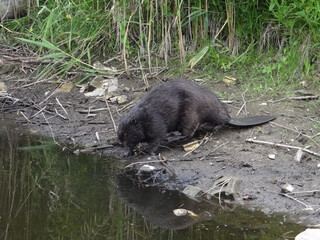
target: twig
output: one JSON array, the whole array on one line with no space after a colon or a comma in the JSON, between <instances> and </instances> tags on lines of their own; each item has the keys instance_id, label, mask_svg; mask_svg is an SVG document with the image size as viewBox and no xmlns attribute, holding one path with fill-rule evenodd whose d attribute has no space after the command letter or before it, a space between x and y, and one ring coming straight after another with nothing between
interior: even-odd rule
<instances>
[{"instance_id":1,"label":"twig","mask_svg":"<svg viewBox=\"0 0 320 240\"><path fill-rule=\"evenodd\" d=\"M61 87L62 83L60 83L58 87L45 99L41 102L38 104L40 105L46 101L57 92L57 90Z\"/></svg>"},{"instance_id":2,"label":"twig","mask_svg":"<svg viewBox=\"0 0 320 240\"><path fill-rule=\"evenodd\" d=\"M22 111L20 111L21 114L30 124L31 122L25 115Z\"/></svg>"},{"instance_id":3,"label":"twig","mask_svg":"<svg viewBox=\"0 0 320 240\"><path fill-rule=\"evenodd\" d=\"M245 93L249 90L247 89L243 92L242 96L243 104L237 113L236 116L238 116L243 109L244 108L245 115L247 115L246 104Z\"/></svg>"},{"instance_id":4,"label":"twig","mask_svg":"<svg viewBox=\"0 0 320 240\"><path fill-rule=\"evenodd\" d=\"M224 187L225 186L229 184L227 183L229 183L231 179L229 179L225 180L225 181L221 183L221 188L220 186L219 194L218 198L220 207L222 207L222 203L221 205L222 202L221 197L222 190Z\"/></svg>"},{"instance_id":5,"label":"twig","mask_svg":"<svg viewBox=\"0 0 320 240\"><path fill-rule=\"evenodd\" d=\"M292 97L294 96L290 97L289 98L289 99L294 100L315 100L319 99L319 96L315 95L308 95L310 96L306 96Z\"/></svg>"},{"instance_id":6,"label":"twig","mask_svg":"<svg viewBox=\"0 0 320 240\"><path fill-rule=\"evenodd\" d=\"M90 106L89 110L78 110L79 113L91 113L98 112L106 110L108 110L108 108L101 108L95 109L91 109L91 108Z\"/></svg>"},{"instance_id":7,"label":"twig","mask_svg":"<svg viewBox=\"0 0 320 240\"><path fill-rule=\"evenodd\" d=\"M228 22L228 18L227 18L224 23L223 25L215 36L214 39L216 39L220 33L224 28L225 26Z\"/></svg>"},{"instance_id":8,"label":"twig","mask_svg":"<svg viewBox=\"0 0 320 240\"><path fill-rule=\"evenodd\" d=\"M295 97L294 96L282 98L277 100L271 100L268 102L272 102L274 103L289 99L290 100L315 100L319 99L319 96L315 95L311 95L307 96L303 96Z\"/></svg>"},{"instance_id":9,"label":"twig","mask_svg":"<svg viewBox=\"0 0 320 240\"><path fill-rule=\"evenodd\" d=\"M317 153L312 151L308 149L295 146L286 145L284 144L280 144L272 142L263 141L259 140L256 140L252 138L250 138L246 139L247 142L261 144L269 145L273 146L286 148L295 149L299 150L300 149L303 151L318 157L320 157L320 153Z\"/></svg>"},{"instance_id":10,"label":"twig","mask_svg":"<svg viewBox=\"0 0 320 240\"><path fill-rule=\"evenodd\" d=\"M306 204L303 202L295 198L284 193L280 193L280 195L285 196L303 205L307 208L313 209L310 205Z\"/></svg>"},{"instance_id":11,"label":"twig","mask_svg":"<svg viewBox=\"0 0 320 240\"><path fill-rule=\"evenodd\" d=\"M45 106L33 115L29 118L33 118L43 112L46 108L46 106Z\"/></svg>"},{"instance_id":12,"label":"twig","mask_svg":"<svg viewBox=\"0 0 320 240\"><path fill-rule=\"evenodd\" d=\"M298 194L307 193L311 193L320 192L320 190L311 190L307 191L305 191L291 192L286 194Z\"/></svg>"},{"instance_id":13,"label":"twig","mask_svg":"<svg viewBox=\"0 0 320 240\"><path fill-rule=\"evenodd\" d=\"M117 126L116 125L112 114L110 109L106 96L105 98L105 102L107 106L107 110L108 110L110 117L112 121L115 132L117 132Z\"/></svg>"},{"instance_id":14,"label":"twig","mask_svg":"<svg viewBox=\"0 0 320 240\"><path fill-rule=\"evenodd\" d=\"M60 102L58 98L56 98L56 100L59 105L63 110L66 114L67 116L68 114L68 113Z\"/></svg>"},{"instance_id":15,"label":"twig","mask_svg":"<svg viewBox=\"0 0 320 240\"><path fill-rule=\"evenodd\" d=\"M38 84L42 82L48 81L52 79L53 79L53 77L51 78L45 79L34 82L27 84L17 87L17 89L22 88L30 87L30 86Z\"/></svg>"},{"instance_id":16,"label":"twig","mask_svg":"<svg viewBox=\"0 0 320 240\"><path fill-rule=\"evenodd\" d=\"M229 141L225 142L221 144L215 148L211 151L209 151L211 152L203 156L199 159L201 161L210 154L214 152L221 147L229 143Z\"/></svg>"},{"instance_id":17,"label":"twig","mask_svg":"<svg viewBox=\"0 0 320 240\"><path fill-rule=\"evenodd\" d=\"M67 120L67 118L58 112L56 108L54 108L57 115L64 119L65 120Z\"/></svg>"},{"instance_id":18,"label":"twig","mask_svg":"<svg viewBox=\"0 0 320 240\"><path fill-rule=\"evenodd\" d=\"M294 129L289 128L274 122L270 122L271 125L274 125L288 130L298 133L298 134L308 138L309 139L318 146L319 146L319 144L311 138L314 138L312 137L311 137L305 134L301 133L301 132Z\"/></svg>"},{"instance_id":19,"label":"twig","mask_svg":"<svg viewBox=\"0 0 320 240\"><path fill-rule=\"evenodd\" d=\"M51 132L52 137L55 143L56 144L58 144L56 145L63 147L56 141L55 136L53 130L50 124L44 114L43 112L42 115L49 127Z\"/></svg>"}]
</instances>

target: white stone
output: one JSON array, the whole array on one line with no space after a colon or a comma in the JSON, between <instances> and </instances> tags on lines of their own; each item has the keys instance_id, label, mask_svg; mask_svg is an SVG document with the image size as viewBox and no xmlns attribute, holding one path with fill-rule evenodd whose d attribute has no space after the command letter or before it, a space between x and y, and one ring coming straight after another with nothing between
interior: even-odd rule
<instances>
[{"instance_id":1,"label":"white stone","mask_svg":"<svg viewBox=\"0 0 320 240\"><path fill-rule=\"evenodd\" d=\"M307 229L303 232L302 232L295 237L295 240L320 240L320 229L308 229L310 228Z\"/></svg>"}]
</instances>

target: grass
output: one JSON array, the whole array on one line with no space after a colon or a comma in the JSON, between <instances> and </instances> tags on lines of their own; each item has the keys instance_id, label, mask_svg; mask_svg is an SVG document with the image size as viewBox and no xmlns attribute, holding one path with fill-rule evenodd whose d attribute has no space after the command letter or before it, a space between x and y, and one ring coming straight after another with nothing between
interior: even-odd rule
<instances>
[{"instance_id":1,"label":"grass","mask_svg":"<svg viewBox=\"0 0 320 240\"><path fill-rule=\"evenodd\" d=\"M127 73L138 67L148 68L148 73L154 73L158 67L167 67L180 75L190 68L200 72L205 72L210 76L218 71L221 75L230 72L235 73L237 78L247 75L245 83L257 89L276 88L284 89L289 85L297 85L301 80L312 81L320 88L314 77L319 69L316 61L320 56L320 3L316 0L305 1L291 0L250 1L240 2L233 0L203 1L171 1L163 0L129 1L75 0L71 2L59 0L40 1L30 9L25 17L14 20L4 21L1 25L2 39L13 44L25 44L44 59L52 59L52 65L39 71L41 77L56 75L62 77L67 77L70 71L81 71L95 75L100 74L91 67L96 60L105 61L120 55L121 64L116 66Z\"/></svg>"}]
</instances>

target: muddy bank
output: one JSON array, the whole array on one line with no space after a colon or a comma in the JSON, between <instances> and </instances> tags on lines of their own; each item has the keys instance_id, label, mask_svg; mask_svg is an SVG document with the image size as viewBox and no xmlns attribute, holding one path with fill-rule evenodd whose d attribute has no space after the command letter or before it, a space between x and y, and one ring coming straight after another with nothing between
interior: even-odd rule
<instances>
[{"instance_id":1,"label":"muddy bank","mask_svg":"<svg viewBox=\"0 0 320 240\"><path fill-rule=\"evenodd\" d=\"M236 179L239 183L236 189L235 200L236 204L244 205L251 209L261 209L266 213L281 212L289 218L293 218L298 222L314 225L320 223L320 166L320 157L308 153L298 162L294 158L298 150L287 147L277 147L246 142L250 138L267 142L299 147L310 146L309 150L316 153L320 152L319 128L320 124L320 107L319 100L299 100L286 98L282 96L270 97L267 93L257 98L253 98L247 91L244 98L237 85L228 87L222 83L214 83L213 91L218 92L229 100L228 109L232 116L242 116L246 113L253 115L271 114L277 116L276 121L261 126L241 129L237 128L217 128L212 135L200 136L198 140L203 144L191 153L187 154L180 145L176 146L163 146L160 150L161 154L156 158L151 158L147 155L140 154L128 159L121 158L125 151L116 144L115 128L121 115L127 111L139 97L145 94L143 81L123 78L119 79L119 93L128 96L130 102L120 105L111 101L106 102L103 97L85 97L79 88L68 84L45 81L36 83L20 77L2 77L0 81L5 85L0 94L1 110L1 118L9 121L13 120L24 126L32 133L52 137L59 145L73 152L79 151L117 156L124 167L136 161L141 162L146 162L158 168L165 168L170 176L170 181L160 183L170 188L182 190L188 185L199 187L204 192L208 191L219 178L230 179ZM281 186L287 183L291 184L298 193L285 196L281 195ZM156 85L160 83L160 79L149 80L151 85ZM143 163L139 163L133 166L139 168ZM166 160L161 163L157 160Z\"/></svg>"}]
</instances>

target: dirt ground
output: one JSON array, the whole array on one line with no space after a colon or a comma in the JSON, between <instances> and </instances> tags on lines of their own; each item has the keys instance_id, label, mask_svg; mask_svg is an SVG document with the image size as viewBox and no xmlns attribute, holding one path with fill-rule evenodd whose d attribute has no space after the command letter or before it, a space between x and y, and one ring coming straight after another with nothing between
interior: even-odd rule
<instances>
[{"instance_id":1,"label":"dirt ground","mask_svg":"<svg viewBox=\"0 0 320 240\"><path fill-rule=\"evenodd\" d=\"M26 127L31 133L52 137L58 143L67 149L74 151L94 152L113 156L125 166L136 161L145 162L157 167L166 168L173 178L165 184L168 188L183 189L187 184L199 187L205 192L211 188L216 180L222 177L238 179L240 183L237 193L236 204L247 206L250 210L259 209L268 214L278 212L307 225L320 225L320 157L312 154L306 154L299 163L295 158L298 149L246 142L248 138L274 143L299 147L309 146L308 150L320 154L320 137L319 133L320 125L320 99L305 100L289 99L284 95L274 96L267 92L257 97L247 92L243 95L238 85L227 86L220 81L215 80L213 84L207 86L224 98L231 101L228 106L231 116L242 116L246 113L250 115L272 114L278 117L272 123L250 128L232 128L218 127L212 135L206 135L206 140L195 150L187 155L182 146L167 146L161 147L159 157L151 157L147 155L139 154L127 159L121 157L126 151L116 144L117 140L114 125L118 124L119 119L133 104L141 95L145 94L144 83L141 79L129 79L125 77L119 77L119 93L128 95L133 100L123 105L106 101L102 98L84 96L79 87L74 86L70 89L70 85L62 82L50 81L35 82L20 74L12 74L7 71L0 76L0 82L2 86L0 93L1 110L0 115L2 119L12 119L21 125ZM285 183L292 184L296 193L285 196L281 195L281 188ZM149 79L150 86L161 83L161 79ZM307 88L303 91L319 95L311 89ZM200 136L197 140L202 141L205 136ZM159 159L167 162L152 162ZM139 167L143 164L136 164L135 167Z\"/></svg>"}]
</instances>

